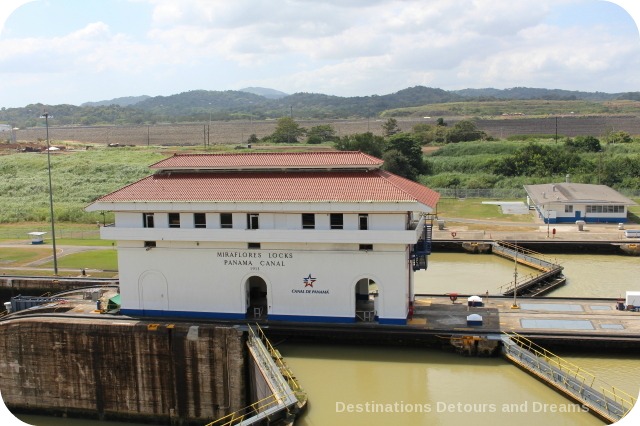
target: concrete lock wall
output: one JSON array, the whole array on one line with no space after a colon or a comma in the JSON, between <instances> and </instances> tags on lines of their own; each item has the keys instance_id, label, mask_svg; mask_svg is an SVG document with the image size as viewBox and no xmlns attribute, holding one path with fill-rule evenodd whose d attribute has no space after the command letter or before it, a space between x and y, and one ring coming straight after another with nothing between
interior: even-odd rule
<instances>
[{"instance_id":1,"label":"concrete lock wall","mask_svg":"<svg viewBox=\"0 0 640 426\"><path fill-rule=\"evenodd\" d=\"M211 325L165 324L153 325L148 322L122 319L96 320L45 318L10 320L0 323L0 390L7 406L14 411L74 415L110 419L189 423L204 423L223 416L245 406L245 338L242 332L232 328Z\"/></svg>"}]
</instances>

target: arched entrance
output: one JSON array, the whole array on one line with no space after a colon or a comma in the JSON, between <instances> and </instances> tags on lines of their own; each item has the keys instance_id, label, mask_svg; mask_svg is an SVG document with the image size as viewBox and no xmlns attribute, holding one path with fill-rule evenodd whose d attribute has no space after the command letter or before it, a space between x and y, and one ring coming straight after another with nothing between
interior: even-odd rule
<instances>
[{"instance_id":1,"label":"arched entrance","mask_svg":"<svg viewBox=\"0 0 640 426\"><path fill-rule=\"evenodd\" d=\"M264 279L258 276L250 276L245 282L246 299L247 313L246 311L247 318L265 318L268 314L267 289L267 285Z\"/></svg>"},{"instance_id":2,"label":"arched entrance","mask_svg":"<svg viewBox=\"0 0 640 426\"><path fill-rule=\"evenodd\" d=\"M165 277L160 271L145 271L139 278L139 288L140 306L145 314L150 314L157 313L157 311L164 311L168 310L169 303L167 282Z\"/></svg>"},{"instance_id":3,"label":"arched entrance","mask_svg":"<svg viewBox=\"0 0 640 426\"><path fill-rule=\"evenodd\" d=\"M378 303L379 291L378 286L374 280L368 277L366 278L361 278L355 285L355 314L356 322L371 322L378 318Z\"/></svg>"}]
</instances>

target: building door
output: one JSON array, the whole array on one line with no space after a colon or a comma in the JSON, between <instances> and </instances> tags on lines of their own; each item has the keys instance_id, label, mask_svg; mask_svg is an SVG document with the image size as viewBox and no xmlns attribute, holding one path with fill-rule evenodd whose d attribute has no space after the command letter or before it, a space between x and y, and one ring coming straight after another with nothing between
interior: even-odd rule
<instances>
[{"instance_id":1,"label":"building door","mask_svg":"<svg viewBox=\"0 0 640 426\"><path fill-rule=\"evenodd\" d=\"M581 218L581 211L577 210L575 212L575 218L576 220L580 220Z\"/></svg>"},{"instance_id":2,"label":"building door","mask_svg":"<svg viewBox=\"0 0 640 426\"><path fill-rule=\"evenodd\" d=\"M372 322L378 315L377 311L378 305L378 286L374 281L368 278L363 278L358 281L355 286L355 318L356 322Z\"/></svg>"},{"instance_id":3,"label":"building door","mask_svg":"<svg viewBox=\"0 0 640 426\"><path fill-rule=\"evenodd\" d=\"M253 276L248 278L245 284L246 286L247 310L247 318L266 318L268 314L267 285L263 278L257 276Z\"/></svg>"},{"instance_id":4,"label":"building door","mask_svg":"<svg viewBox=\"0 0 640 426\"><path fill-rule=\"evenodd\" d=\"M149 315L159 313L155 311L168 311L168 294L167 281L163 274L158 271L147 271L141 275L139 282L139 287L140 305L143 311L143 315L147 314Z\"/></svg>"}]
</instances>

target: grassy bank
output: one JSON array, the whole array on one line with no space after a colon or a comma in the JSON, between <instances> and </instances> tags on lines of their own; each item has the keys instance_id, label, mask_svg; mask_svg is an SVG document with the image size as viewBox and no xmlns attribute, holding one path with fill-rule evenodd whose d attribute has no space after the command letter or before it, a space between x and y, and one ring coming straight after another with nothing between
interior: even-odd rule
<instances>
[{"instance_id":1,"label":"grassy bank","mask_svg":"<svg viewBox=\"0 0 640 426\"><path fill-rule=\"evenodd\" d=\"M97 198L150 174L147 166L171 154L152 149L136 148L126 148L110 149L105 148L83 151L58 153L51 156L53 193L56 219L62 222L91 223L102 222L105 218L99 213L86 213L83 208ZM47 165L47 156L40 153L20 153L0 156L0 174L4 177L0 182L0 223L23 222L46 222L49 217L49 193Z\"/></svg>"}]
</instances>

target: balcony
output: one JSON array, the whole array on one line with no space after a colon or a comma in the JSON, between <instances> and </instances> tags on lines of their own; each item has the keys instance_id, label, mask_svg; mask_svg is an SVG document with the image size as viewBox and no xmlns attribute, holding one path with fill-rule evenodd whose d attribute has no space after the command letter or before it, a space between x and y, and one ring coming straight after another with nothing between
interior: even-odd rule
<instances>
[{"instance_id":1,"label":"balcony","mask_svg":"<svg viewBox=\"0 0 640 426\"><path fill-rule=\"evenodd\" d=\"M242 229L148 228L133 228L101 227L100 234L102 239L122 241L180 241L221 242L306 243L343 243L366 244L416 244L422 233L422 225L414 229L404 230L319 230L254 229L256 230Z\"/></svg>"}]
</instances>

